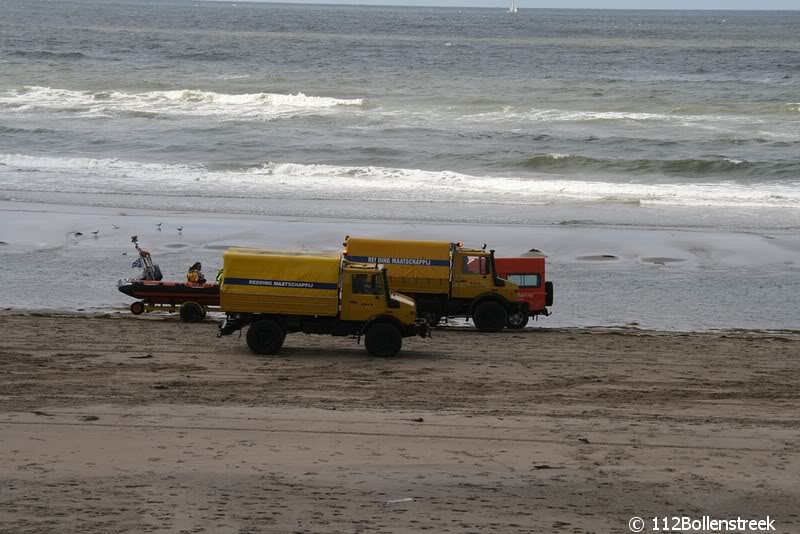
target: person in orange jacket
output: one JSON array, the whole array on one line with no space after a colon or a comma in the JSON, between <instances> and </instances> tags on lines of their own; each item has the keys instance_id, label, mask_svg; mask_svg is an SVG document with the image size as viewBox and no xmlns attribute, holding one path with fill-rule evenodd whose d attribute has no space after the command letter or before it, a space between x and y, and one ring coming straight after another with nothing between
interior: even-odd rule
<instances>
[{"instance_id":1,"label":"person in orange jacket","mask_svg":"<svg viewBox=\"0 0 800 534\"><path fill-rule=\"evenodd\" d=\"M206 280L202 272L202 267L200 262L195 262L189 269L187 273L187 282L201 284L205 284Z\"/></svg>"}]
</instances>

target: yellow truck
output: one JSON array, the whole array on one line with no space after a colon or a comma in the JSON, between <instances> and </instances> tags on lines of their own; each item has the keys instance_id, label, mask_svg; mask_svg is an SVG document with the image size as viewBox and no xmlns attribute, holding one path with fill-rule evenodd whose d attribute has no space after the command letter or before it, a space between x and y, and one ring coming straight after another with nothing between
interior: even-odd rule
<instances>
[{"instance_id":1,"label":"yellow truck","mask_svg":"<svg viewBox=\"0 0 800 534\"><path fill-rule=\"evenodd\" d=\"M494 262L494 250L465 248L461 243L359 238L346 236L343 256L349 260L374 265L383 265L387 272L389 282L394 290L413 298L416 303L419 316L432 325L438 324L442 317L464 316L472 319L477 329L487 332L497 332L505 327L511 314L528 315L527 302L518 300L518 285L498 277Z\"/></svg>"},{"instance_id":2,"label":"yellow truck","mask_svg":"<svg viewBox=\"0 0 800 534\"><path fill-rule=\"evenodd\" d=\"M414 302L407 297L390 292L385 270L333 256L278 253L248 248L228 248L224 254L223 274L220 289L220 308L227 314L220 326L218 336L228 335L249 325L246 337L248 347L256 354L275 354L281 350L286 334L299 332L340 336L364 337L366 350L373 356L387 357L396 355L401 349L403 337L418 335L425 337L430 331L425 321L417 320Z\"/></svg>"}]
</instances>

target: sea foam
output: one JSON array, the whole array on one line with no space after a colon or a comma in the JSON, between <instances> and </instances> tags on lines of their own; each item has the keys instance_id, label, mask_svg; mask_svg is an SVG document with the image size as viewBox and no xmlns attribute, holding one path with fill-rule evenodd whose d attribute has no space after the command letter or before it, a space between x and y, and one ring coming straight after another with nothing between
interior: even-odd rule
<instances>
[{"instance_id":1,"label":"sea foam","mask_svg":"<svg viewBox=\"0 0 800 534\"><path fill-rule=\"evenodd\" d=\"M37 86L27 86L20 89L0 93L0 110L17 111L71 112L81 115L107 115L131 113L147 113L159 115L196 116L213 116L225 119L254 119L267 120L287 115L330 112L342 107L362 106L364 99L344 99L306 95L302 93L292 94L263 93L241 94L229 94L187 89L183 90L155 91L137 93L114 91L78 91Z\"/></svg>"},{"instance_id":2,"label":"sea foam","mask_svg":"<svg viewBox=\"0 0 800 534\"><path fill-rule=\"evenodd\" d=\"M563 179L552 175L528 176L476 176L454 172L369 166L348 166L271 162L258 166L219 170L200 164L162 164L110 159L40 157L15 154L0 155L0 168L4 176L0 188L12 191L26 191L139 195L155 190L159 196L174 190L176 195L218 198L256 198L411 201L417 202L484 203L536 205L615 203L649 205L779 208L800 209L800 183L786 181L779 183L744 183L731 181L708 183L637 183L582 179ZM235 213L235 202L230 202L227 209Z\"/></svg>"}]
</instances>

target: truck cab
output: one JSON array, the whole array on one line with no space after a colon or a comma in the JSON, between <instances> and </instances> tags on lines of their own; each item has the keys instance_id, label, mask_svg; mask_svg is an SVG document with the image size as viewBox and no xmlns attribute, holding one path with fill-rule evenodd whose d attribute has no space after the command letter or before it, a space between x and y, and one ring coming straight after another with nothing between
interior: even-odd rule
<instances>
[{"instance_id":1,"label":"truck cab","mask_svg":"<svg viewBox=\"0 0 800 534\"><path fill-rule=\"evenodd\" d=\"M496 267L499 275L519 286L518 295L519 300L528 303L528 314L509 314L507 327L514 329L520 329L527 325L530 317L536 318L540 315L548 316L551 312L546 308L553 305L554 293L553 283L545 279L545 255L539 255L520 257L501 257L495 258Z\"/></svg>"},{"instance_id":2,"label":"truck cab","mask_svg":"<svg viewBox=\"0 0 800 534\"><path fill-rule=\"evenodd\" d=\"M340 319L347 321L368 321L374 317L385 316L393 317L403 324L412 324L416 319L416 310L413 300L389 290L389 286L385 269L377 269L373 266L348 262L344 265L341 289L341 304Z\"/></svg>"},{"instance_id":3,"label":"truck cab","mask_svg":"<svg viewBox=\"0 0 800 534\"><path fill-rule=\"evenodd\" d=\"M452 275L452 296L456 298L474 298L487 291L497 292L506 285L496 285L494 274L492 270L492 253L481 250L474 250L457 247L453 253L453 261L454 267Z\"/></svg>"}]
</instances>

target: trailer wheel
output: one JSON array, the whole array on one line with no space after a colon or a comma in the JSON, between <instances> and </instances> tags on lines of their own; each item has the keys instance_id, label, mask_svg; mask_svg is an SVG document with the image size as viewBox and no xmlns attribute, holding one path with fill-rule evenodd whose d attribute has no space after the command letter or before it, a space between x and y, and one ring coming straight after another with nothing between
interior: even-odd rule
<instances>
[{"instance_id":1,"label":"trailer wheel","mask_svg":"<svg viewBox=\"0 0 800 534\"><path fill-rule=\"evenodd\" d=\"M506 325L508 318L508 314L501 304L493 300L489 300L478 305L473 314L473 320L478 330L485 332L499 332Z\"/></svg>"},{"instance_id":2,"label":"trailer wheel","mask_svg":"<svg viewBox=\"0 0 800 534\"><path fill-rule=\"evenodd\" d=\"M525 327L528 323L529 319L528 315L520 311L516 311L508 315L508 320L505 326L510 329L521 329Z\"/></svg>"},{"instance_id":3,"label":"trailer wheel","mask_svg":"<svg viewBox=\"0 0 800 534\"><path fill-rule=\"evenodd\" d=\"M204 308L195 302L186 302L179 308L179 315L182 322L189 323L195 323L200 322L206 317L206 312Z\"/></svg>"},{"instance_id":4,"label":"trailer wheel","mask_svg":"<svg viewBox=\"0 0 800 534\"><path fill-rule=\"evenodd\" d=\"M135 301L137 302L133 302L130 306L130 310L133 315L138 315L142 314L145 310L145 308L144 303L140 301Z\"/></svg>"},{"instance_id":5,"label":"trailer wheel","mask_svg":"<svg viewBox=\"0 0 800 534\"><path fill-rule=\"evenodd\" d=\"M388 323L378 323L373 325L366 331L365 340L365 347L369 354L376 357L390 357L394 356L400 352L402 345L402 336L396 327Z\"/></svg>"},{"instance_id":6,"label":"trailer wheel","mask_svg":"<svg viewBox=\"0 0 800 534\"><path fill-rule=\"evenodd\" d=\"M253 323L248 330L246 337L247 344L251 351L257 354L264 355L269 355L278 353L282 347L285 337L285 333L279 324L273 320L263 319Z\"/></svg>"}]
</instances>

